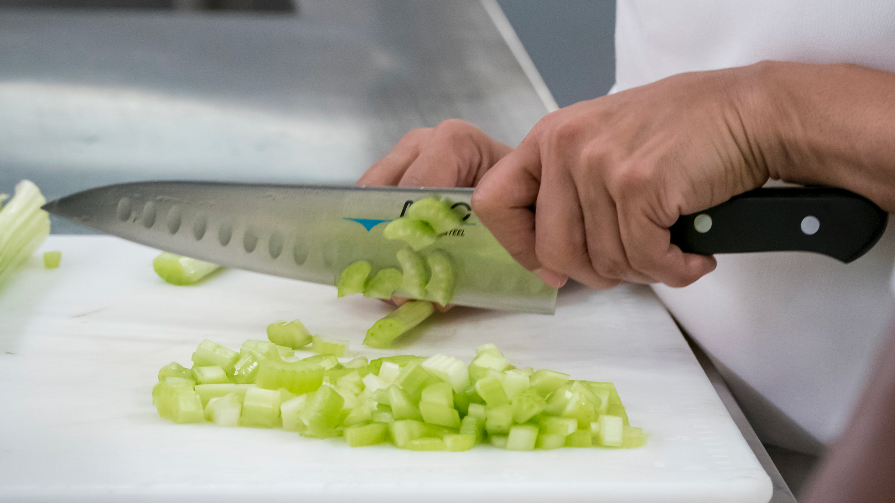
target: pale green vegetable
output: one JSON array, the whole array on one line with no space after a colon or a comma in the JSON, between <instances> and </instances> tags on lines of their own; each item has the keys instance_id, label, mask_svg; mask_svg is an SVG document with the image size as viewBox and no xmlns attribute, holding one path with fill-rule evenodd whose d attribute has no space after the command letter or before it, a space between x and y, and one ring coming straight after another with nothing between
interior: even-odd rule
<instances>
[{"instance_id":1,"label":"pale green vegetable","mask_svg":"<svg viewBox=\"0 0 895 503\"><path fill-rule=\"evenodd\" d=\"M375 348L388 348L397 337L416 326L430 316L435 311L432 302L422 301L409 301L376 322L367 332L363 344Z\"/></svg>"},{"instance_id":2,"label":"pale green vegetable","mask_svg":"<svg viewBox=\"0 0 895 503\"><path fill-rule=\"evenodd\" d=\"M61 251L49 251L43 253L43 259L44 265L46 269L55 269L59 267L61 260Z\"/></svg>"},{"instance_id":3,"label":"pale green vegetable","mask_svg":"<svg viewBox=\"0 0 895 503\"><path fill-rule=\"evenodd\" d=\"M383 235L386 239L403 241L409 245L414 251L418 251L435 243L439 237L437 232L425 221L406 217L402 217L389 222L383 230Z\"/></svg>"},{"instance_id":4,"label":"pale green vegetable","mask_svg":"<svg viewBox=\"0 0 895 503\"><path fill-rule=\"evenodd\" d=\"M367 283L363 292L363 296L384 299L389 299L397 289L401 287L403 275L398 269L388 268L377 271Z\"/></svg>"},{"instance_id":5,"label":"pale green vegetable","mask_svg":"<svg viewBox=\"0 0 895 503\"><path fill-rule=\"evenodd\" d=\"M426 257L430 272L430 279L426 286L426 290L429 296L443 306L448 304L453 297L455 285L455 281L452 263L448 256L444 253L437 251L430 254Z\"/></svg>"},{"instance_id":6,"label":"pale green vegetable","mask_svg":"<svg viewBox=\"0 0 895 503\"><path fill-rule=\"evenodd\" d=\"M179 286L195 284L219 269L222 266L208 262L167 252L163 252L153 260L153 267L156 274L168 283Z\"/></svg>"},{"instance_id":7,"label":"pale green vegetable","mask_svg":"<svg viewBox=\"0 0 895 503\"><path fill-rule=\"evenodd\" d=\"M5 206L0 209L0 285L31 256L44 241L49 234L50 224L48 213L40 208L46 201L35 184L29 181L25 180L16 185L14 195Z\"/></svg>"},{"instance_id":8,"label":"pale green vegetable","mask_svg":"<svg viewBox=\"0 0 895 503\"><path fill-rule=\"evenodd\" d=\"M365 289L368 277L372 269L371 263L365 261L357 261L346 267L341 273L337 285L338 297L343 297L350 294L363 293Z\"/></svg>"},{"instance_id":9,"label":"pale green vegetable","mask_svg":"<svg viewBox=\"0 0 895 503\"><path fill-rule=\"evenodd\" d=\"M400 289L406 292L413 298L421 298L425 297L426 292L425 288L428 281L428 272L425 260L421 256L410 249L403 248L395 254L402 270L402 281Z\"/></svg>"},{"instance_id":10,"label":"pale green vegetable","mask_svg":"<svg viewBox=\"0 0 895 503\"><path fill-rule=\"evenodd\" d=\"M436 233L441 234L446 233L460 226L462 221L452 210L449 202L438 200L434 198L427 198L415 202L407 209L407 216L410 218L424 221L430 225Z\"/></svg>"},{"instance_id":11,"label":"pale green vegetable","mask_svg":"<svg viewBox=\"0 0 895 503\"><path fill-rule=\"evenodd\" d=\"M319 354L328 355L332 355L338 357L344 356L347 351L349 343L347 340L336 339L334 338L322 335L315 335L312 339L312 351Z\"/></svg>"},{"instance_id":12,"label":"pale green vegetable","mask_svg":"<svg viewBox=\"0 0 895 503\"><path fill-rule=\"evenodd\" d=\"M289 322L283 321L277 321L268 325L266 330L268 338L271 342L279 346L284 346L293 349L298 349L303 347L312 342L312 336L306 327L298 320L294 320Z\"/></svg>"}]
</instances>

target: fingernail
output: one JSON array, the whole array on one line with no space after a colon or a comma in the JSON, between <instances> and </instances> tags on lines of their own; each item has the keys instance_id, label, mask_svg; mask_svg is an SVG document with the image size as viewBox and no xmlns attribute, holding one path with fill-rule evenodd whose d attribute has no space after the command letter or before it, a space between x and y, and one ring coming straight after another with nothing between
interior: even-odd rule
<instances>
[{"instance_id":1,"label":"fingernail","mask_svg":"<svg viewBox=\"0 0 895 503\"><path fill-rule=\"evenodd\" d=\"M568 280L568 277L564 275L545 269L539 269L532 272L536 275L546 283L552 287L557 288L564 286Z\"/></svg>"}]
</instances>

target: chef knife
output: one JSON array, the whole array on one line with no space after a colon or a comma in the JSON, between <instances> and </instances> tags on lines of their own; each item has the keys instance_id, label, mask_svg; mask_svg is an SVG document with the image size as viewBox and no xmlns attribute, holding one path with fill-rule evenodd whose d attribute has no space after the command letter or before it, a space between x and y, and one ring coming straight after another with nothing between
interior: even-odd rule
<instances>
[{"instance_id":1,"label":"chef knife","mask_svg":"<svg viewBox=\"0 0 895 503\"><path fill-rule=\"evenodd\" d=\"M433 246L447 253L455 262L456 286L452 304L538 313L554 313L557 291L515 262L471 211L472 188L417 188L258 184L210 182L164 181L119 184L87 190L48 203L43 209L88 227L167 251L233 267L324 284L335 284L341 271L355 260L368 260L375 270L398 266L395 254L404 244L383 238L382 231L389 221L401 217L414 201L428 197L446 198L463 220L461 227L444 236ZM865 198L840 189L808 188L760 189L740 195L723 204L680 219L671 229L672 241L685 251L702 254L794 250L819 252L847 263L862 255L878 240L886 226L887 214Z\"/></svg>"}]
</instances>

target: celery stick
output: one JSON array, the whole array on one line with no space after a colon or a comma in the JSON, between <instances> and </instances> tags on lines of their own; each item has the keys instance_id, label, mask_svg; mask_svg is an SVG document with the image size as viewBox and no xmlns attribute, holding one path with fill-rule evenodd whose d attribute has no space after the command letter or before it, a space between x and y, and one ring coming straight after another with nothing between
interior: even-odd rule
<instances>
[{"instance_id":1,"label":"celery stick","mask_svg":"<svg viewBox=\"0 0 895 503\"><path fill-rule=\"evenodd\" d=\"M414 451L444 451L446 447L444 442L441 438L425 437L414 439L407 442L403 448Z\"/></svg>"},{"instance_id":2,"label":"celery stick","mask_svg":"<svg viewBox=\"0 0 895 503\"><path fill-rule=\"evenodd\" d=\"M238 384L245 384L254 383L257 375L261 357L257 353L250 351L240 351L240 357L234 365L233 381Z\"/></svg>"},{"instance_id":3,"label":"celery stick","mask_svg":"<svg viewBox=\"0 0 895 503\"><path fill-rule=\"evenodd\" d=\"M371 279L367 283L363 292L363 296L383 299L390 299L395 291L401 287L403 276L401 272L393 268L388 268L377 271Z\"/></svg>"},{"instance_id":4,"label":"celery stick","mask_svg":"<svg viewBox=\"0 0 895 503\"><path fill-rule=\"evenodd\" d=\"M312 349L315 353L340 357L345 355L347 351L349 342L346 340L337 339L322 335L314 335L312 339Z\"/></svg>"},{"instance_id":5,"label":"celery stick","mask_svg":"<svg viewBox=\"0 0 895 503\"><path fill-rule=\"evenodd\" d=\"M363 344L373 348L383 349L389 347L394 339L417 325L430 316L435 311L432 303L424 301L409 301L376 322L367 332Z\"/></svg>"},{"instance_id":6,"label":"celery stick","mask_svg":"<svg viewBox=\"0 0 895 503\"><path fill-rule=\"evenodd\" d=\"M442 439L445 446L445 450L452 452L457 452L469 450L477 443L476 435L459 433L460 434L451 434L445 435Z\"/></svg>"},{"instance_id":7,"label":"celery stick","mask_svg":"<svg viewBox=\"0 0 895 503\"><path fill-rule=\"evenodd\" d=\"M267 359L261 361L255 381L258 387L273 390L284 388L295 394L299 395L317 390L323 382L324 370L321 366L307 363L303 361L295 362L286 362Z\"/></svg>"},{"instance_id":8,"label":"celery stick","mask_svg":"<svg viewBox=\"0 0 895 503\"><path fill-rule=\"evenodd\" d=\"M44 241L49 233L50 225L48 213L40 209L46 201L35 184L29 181L25 180L16 185L14 197L0 210L0 286L4 283L8 277L24 263Z\"/></svg>"},{"instance_id":9,"label":"celery stick","mask_svg":"<svg viewBox=\"0 0 895 503\"><path fill-rule=\"evenodd\" d=\"M511 426L508 436L508 440L505 448L508 450L523 451L529 451L534 450L536 444L538 433L538 429L536 426L525 424Z\"/></svg>"},{"instance_id":10,"label":"celery stick","mask_svg":"<svg viewBox=\"0 0 895 503\"><path fill-rule=\"evenodd\" d=\"M358 425L345 428L343 434L347 443L352 447L357 447L375 445L386 441L388 437L388 425L381 423L372 423L365 425Z\"/></svg>"},{"instance_id":11,"label":"celery stick","mask_svg":"<svg viewBox=\"0 0 895 503\"><path fill-rule=\"evenodd\" d=\"M371 263L364 261L358 261L348 265L341 273L337 285L338 297L343 297L350 294L363 293L369 275L372 269Z\"/></svg>"},{"instance_id":12,"label":"celery stick","mask_svg":"<svg viewBox=\"0 0 895 503\"><path fill-rule=\"evenodd\" d=\"M432 227L436 233L443 234L459 227L462 223L460 218L451 210L449 201L441 201L434 198L427 198L415 202L408 208L407 217L424 221Z\"/></svg>"},{"instance_id":13,"label":"celery stick","mask_svg":"<svg viewBox=\"0 0 895 503\"><path fill-rule=\"evenodd\" d=\"M43 259L44 265L46 269L55 269L59 267L61 260L61 252L57 251L51 251L43 253Z\"/></svg>"},{"instance_id":14,"label":"celery stick","mask_svg":"<svg viewBox=\"0 0 895 503\"><path fill-rule=\"evenodd\" d=\"M383 235L386 239L395 240L401 240L405 242L415 251L422 249L435 243L438 238L438 234L429 224L424 221L406 217L402 217L389 222L383 230Z\"/></svg>"},{"instance_id":15,"label":"celery stick","mask_svg":"<svg viewBox=\"0 0 895 503\"><path fill-rule=\"evenodd\" d=\"M293 349L298 349L303 347L312 342L312 337L310 333L304 325L297 319L289 322L281 321L277 321L268 325L266 330L268 338L271 342L279 346L284 346Z\"/></svg>"},{"instance_id":16,"label":"celery stick","mask_svg":"<svg viewBox=\"0 0 895 503\"><path fill-rule=\"evenodd\" d=\"M402 270L402 280L400 289L407 293L413 298L424 298L426 293L425 288L428 281L428 273L425 260L419 255L410 249L403 248L395 254Z\"/></svg>"},{"instance_id":17,"label":"celery stick","mask_svg":"<svg viewBox=\"0 0 895 503\"><path fill-rule=\"evenodd\" d=\"M153 260L153 267L158 276L162 278L165 282L175 285L189 285L197 283L219 269L222 266L208 262L166 252L163 252Z\"/></svg>"},{"instance_id":18,"label":"celery stick","mask_svg":"<svg viewBox=\"0 0 895 503\"><path fill-rule=\"evenodd\" d=\"M426 290L429 296L443 306L448 304L453 296L455 285L455 281L452 262L444 252L436 251L427 256L426 259L431 273L429 281L426 286Z\"/></svg>"},{"instance_id":19,"label":"celery stick","mask_svg":"<svg viewBox=\"0 0 895 503\"><path fill-rule=\"evenodd\" d=\"M240 418L240 424L244 426L267 428L271 428L277 426L280 409L280 396L279 391L257 388L248 389L243 400L242 412Z\"/></svg>"}]
</instances>

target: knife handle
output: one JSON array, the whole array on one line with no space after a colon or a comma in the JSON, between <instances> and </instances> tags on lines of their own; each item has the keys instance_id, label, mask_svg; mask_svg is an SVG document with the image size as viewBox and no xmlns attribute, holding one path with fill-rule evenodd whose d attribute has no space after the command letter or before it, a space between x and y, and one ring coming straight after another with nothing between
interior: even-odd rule
<instances>
[{"instance_id":1,"label":"knife handle","mask_svg":"<svg viewBox=\"0 0 895 503\"><path fill-rule=\"evenodd\" d=\"M848 263L862 256L880 239L886 227L888 214L868 199L843 189L812 187L786 188L760 188L738 195L719 205L697 213L681 216L671 228L671 242L685 252L706 255L721 253L741 253L775 251L806 251L820 253Z\"/></svg>"}]
</instances>

